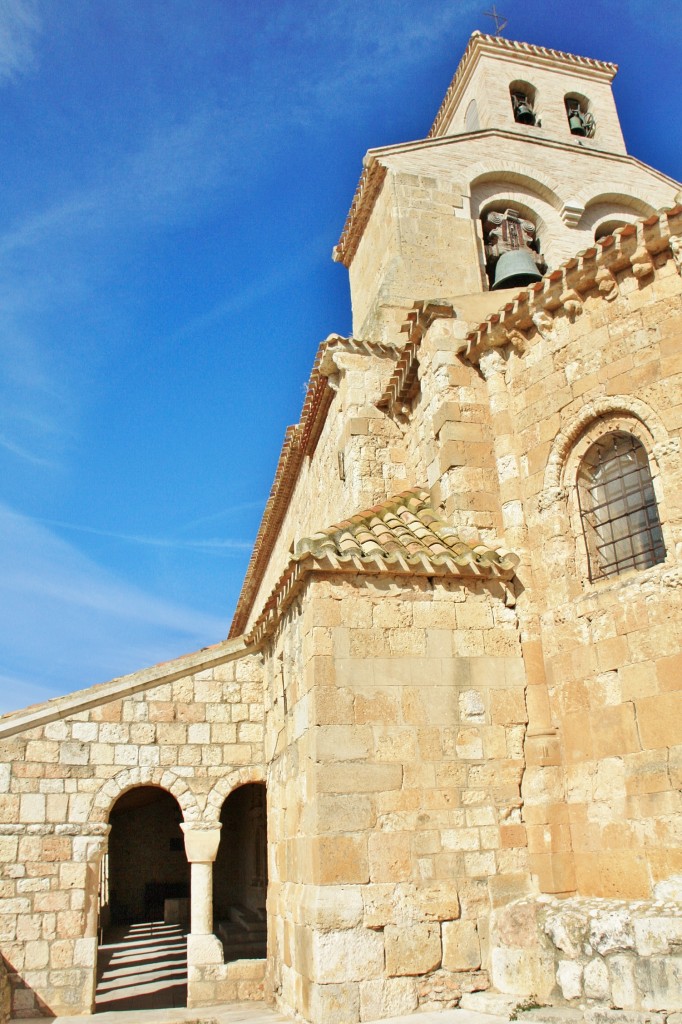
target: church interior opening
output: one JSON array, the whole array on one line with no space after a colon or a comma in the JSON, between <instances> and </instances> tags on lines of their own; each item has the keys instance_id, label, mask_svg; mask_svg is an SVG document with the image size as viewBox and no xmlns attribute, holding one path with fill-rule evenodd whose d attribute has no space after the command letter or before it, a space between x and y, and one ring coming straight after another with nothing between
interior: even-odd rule
<instances>
[{"instance_id":1,"label":"church interior opening","mask_svg":"<svg viewBox=\"0 0 682 1024\"><path fill-rule=\"evenodd\" d=\"M227 797L221 812L221 840L214 868L214 927L225 948L225 961L266 956L267 936L266 916L267 866L266 788L263 784L251 783L237 789Z\"/></svg>"},{"instance_id":2,"label":"church interior opening","mask_svg":"<svg viewBox=\"0 0 682 1024\"><path fill-rule=\"evenodd\" d=\"M113 926L163 920L167 901L189 900L190 890L190 869L187 861L181 828L182 812L175 798L165 790L154 786L141 786L128 791L119 798L110 814L111 831L109 836L107 893L102 893L101 922Z\"/></svg>"}]
</instances>

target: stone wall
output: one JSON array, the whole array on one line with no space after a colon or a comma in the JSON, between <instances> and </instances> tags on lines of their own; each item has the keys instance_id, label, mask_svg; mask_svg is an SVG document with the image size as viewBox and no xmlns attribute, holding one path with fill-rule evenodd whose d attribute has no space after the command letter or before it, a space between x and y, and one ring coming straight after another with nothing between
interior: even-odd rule
<instances>
[{"instance_id":1,"label":"stone wall","mask_svg":"<svg viewBox=\"0 0 682 1024\"><path fill-rule=\"evenodd\" d=\"M288 500L285 516L277 532L273 549L260 582L246 630L260 613L284 569L297 542L403 489L405 485L405 471L400 432L397 426L380 413L375 404L395 364L395 358L380 352L356 351L342 343L328 356L325 373L333 378L334 396L318 441L310 457L304 459Z\"/></svg>"},{"instance_id":2,"label":"stone wall","mask_svg":"<svg viewBox=\"0 0 682 1024\"><path fill-rule=\"evenodd\" d=\"M679 887L666 898L663 886L658 899L633 903L624 900L573 898L562 900L550 897L521 900L493 913L490 933L493 941L492 976L494 985L503 993L530 995L542 1003L549 1002L578 1007L604 1006L626 1011L674 1011L682 1009L682 988L679 981L682 970L682 906Z\"/></svg>"},{"instance_id":3,"label":"stone wall","mask_svg":"<svg viewBox=\"0 0 682 1024\"><path fill-rule=\"evenodd\" d=\"M276 936L273 987L282 1008L316 1022L369 1020L415 1009L456 1005L463 990L486 987L487 921L489 905L504 902L529 890L525 834L520 815L520 788L525 727L524 678L513 609L506 608L500 585L472 581L434 582L424 579L379 580L362 576L313 580L298 606L292 607L266 655L267 700L266 727L270 776L272 869L269 904Z\"/></svg>"},{"instance_id":4,"label":"stone wall","mask_svg":"<svg viewBox=\"0 0 682 1024\"><path fill-rule=\"evenodd\" d=\"M140 688L140 679L134 676L118 685L106 684L106 692L120 692L118 698L99 696L100 687L38 708L28 729L22 716L8 716L0 722L0 857L4 871L0 901L0 941L14 991L14 1013L28 1017L42 1011L60 1014L89 1012L93 1006L97 942L99 868L107 847L109 814L118 797L137 785L154 785L167 790L178 800L186 828L217 827L221 807L229 792L243 782L264 780L262 667L259 655L244 655L240 645L238 655L194 656L198 666L207 661L211 666L178 677L174 662L155 670L173 680ZM67 710L79 701L84 710Z\"/></svg>"},{"instance_id":5,"label":"stone wall","mask_svg":"<svg viewBox=\"0 0 682 1024\"><path fill-rule=\"evenodd\" d=\"M524 559L518 574L525 588L518 605L523 639L537 635L549 700L548 725L557 729L561 753L530 766L525 778L524 809L535 867L544 889L593 895L641 898L650 896L655 883L682 871L677 837L682 808L679 791L680 646L682 608L678 560L682 538L682 471L679 457L682 404L682 363L677 349L682 328L682 281L673 260L665 253L656 271L637 278L630 269L618 274L610 301L588 294L577 316L555 315L530 334L526 352L489 353L480 360L497 414L496 436L505 539ZM667 550L666 561L645 571L631 571L590 583L575 482L579 459L592 441L616 429L637 435L648 452ZM543 856L550 848L556 855L554 877L549 877Z\"/></svg>"}]
</instances>

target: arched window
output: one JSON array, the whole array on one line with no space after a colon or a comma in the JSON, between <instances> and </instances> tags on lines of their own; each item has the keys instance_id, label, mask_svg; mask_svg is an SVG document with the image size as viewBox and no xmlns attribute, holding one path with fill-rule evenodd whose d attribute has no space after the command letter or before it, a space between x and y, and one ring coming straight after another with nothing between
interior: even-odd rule
<instances>
[{"instance_id":1,"label":"arched window","mask_svg":"<svg viewBox=\"0 0 682 1024\"><path fill-rule=\"evenodd\" d=\"M486 271L491 288L524 287L540 279L546 270L546 264L533 221L525 218L520 211L505 206L501 210L490 206L481 213L486 264Z\"/></svg>"},{"instance_id":2,"label":"arched window","mask_svg":"<svg viewBox=\"0 0 682 1024\"><path fill-rule=\"evenodd\" d=\"M665 560L666 553L647 454L641 442L631 434L621 431L614 431L603 436L589 447L580 464L577 479L578 498L588 557L590 581L610 577L631 569L644 569Z\"/></svg>"},{"instance_id":3,"label":"arched window","mask_svg":"<svg viewBox=\"0 0 682 1024\"><path fill-rule=\"evenodd\" d=\"M593 137L596 129L596 124L587 98L578 94L567 94L564 99L567 117L571 134L584 137Z\"/></svg>"},{"instance_id":4,"label":"arched window","mask_svg":"<svg viewBox=\"0 0 682 1024\"><path fill-rule=\"evenodd\" d=\"M534 87L527 82L519 81L515 81L510 84L510 95L514 120L518 123L529 125L539 125L539 121L536 114L536 91Z\"/></svg>"}]
</instances>

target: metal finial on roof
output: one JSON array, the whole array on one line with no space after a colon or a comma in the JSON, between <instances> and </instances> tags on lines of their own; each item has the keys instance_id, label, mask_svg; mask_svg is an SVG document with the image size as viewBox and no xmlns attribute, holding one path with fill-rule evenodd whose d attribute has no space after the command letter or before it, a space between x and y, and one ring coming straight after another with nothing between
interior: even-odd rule
<instances>
[{"instance_id":1,"label":"metal finial on roof","mask_svg":"<svg viewBox=\"0 0 682 1024\"><path fill-rule=\"evenodd\" d=\"M483 12L485 16L489 17L495 21L495 36L501 36L503 31L508 23L508 19L497 12L495 5L493 3L492 10Z\"/></svg>"}]
</instances>

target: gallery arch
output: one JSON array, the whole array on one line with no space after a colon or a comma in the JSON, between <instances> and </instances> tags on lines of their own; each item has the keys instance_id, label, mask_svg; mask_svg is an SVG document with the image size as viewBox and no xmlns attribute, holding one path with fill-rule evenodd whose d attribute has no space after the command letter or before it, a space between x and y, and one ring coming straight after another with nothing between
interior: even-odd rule
<instances>
[{"instance_id":1,"label":"gallery arch","mask_svg":"<svg viewBox=\"0 0 682 1024\"><path fill-rule=\"evenodd\" d=\"M164 920L164 903L169 900L187 900L189 896L189 870L180 823L184 820L178 802L170 793L157 786L140 786L129 790L118 799L111 810L108 854L105 861L106 885L102 897L101 913L103 924L121 925Z\"/></svg>"},{"instance_id":2,"label":"gallery arch","mask_svg":"<svg viewBox=\"0 0 682 1024\"><path fill-rule=\"evenodd\" d=\"M238 788L226 798L221 813L221 839L214 867L214 926L225 947L225 960L262 958L266 955L267 834L266 815L266 789L262 783L249 783Z\"/></svg>"}]
</instances>

